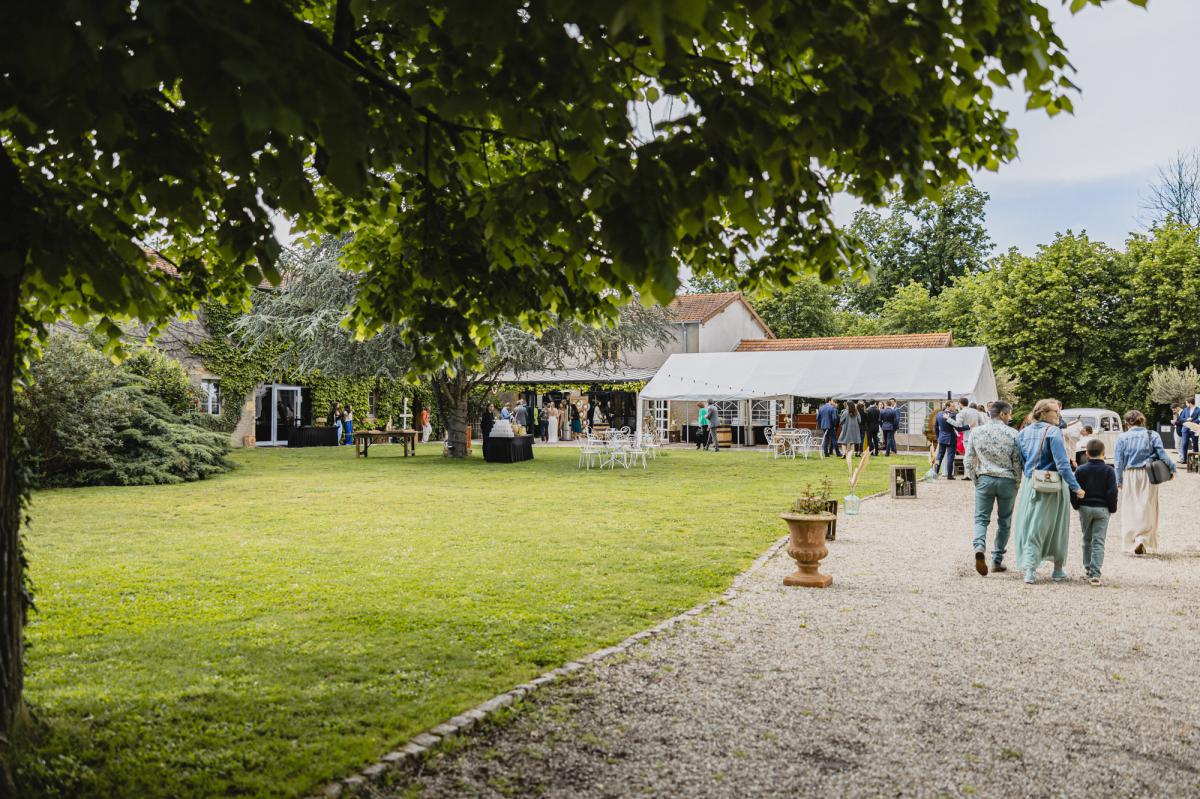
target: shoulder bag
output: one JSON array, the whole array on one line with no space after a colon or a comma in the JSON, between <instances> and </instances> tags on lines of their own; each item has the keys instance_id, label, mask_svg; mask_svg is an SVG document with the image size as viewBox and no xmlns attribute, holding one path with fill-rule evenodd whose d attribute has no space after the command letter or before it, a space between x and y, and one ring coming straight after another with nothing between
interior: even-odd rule
<instances>
[{"instance_id":1,"label":"shoulder bag","mask_svg":"<svg viewBox=\"0 0 1200 799\"><path fill-rule=\"evenodd\" d=\"M1056 471L1049 469L1039 469L1035 468L1032 473L1033 488L1040 493L1057 493L1061 491L1062 476ZM1048 433L1050 428L1048 423L1042 437L1038 452L1039 454L1043 451Z\"/></svg>"},{"instance_id":2,"label":"shoulder bag","mask_svg":"<svg viewBox=\"0 0 1200 799\"><path fill-rule=\"evenodd\" d=\"M1146 431L1151 454L1151 459L1147 465L1147 473L1150 483L1156 485L1164 483L1173 478L1169 464L1160 458L1157 454L1151 432L1147 429Z\"/></svg>"}]
</instances>

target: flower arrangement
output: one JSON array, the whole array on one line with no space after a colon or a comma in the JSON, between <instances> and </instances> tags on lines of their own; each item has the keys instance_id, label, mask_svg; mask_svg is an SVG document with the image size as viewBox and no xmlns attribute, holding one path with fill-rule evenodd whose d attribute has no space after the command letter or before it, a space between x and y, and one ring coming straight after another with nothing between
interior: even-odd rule
<instances>
[{"instance_id":1,"label":"flower arrangement","mask_svg":"<svg viewBox=\"0 0 1200 799\"><path fill-rule=\"evenodd\" d=\"M806 483L793 504L792 510L796 513L808 515L820 515L828 513L828 504L831 498L832 486L830 479L826 477L815 489L811 483Z\"/></svg>"}]
</instances>

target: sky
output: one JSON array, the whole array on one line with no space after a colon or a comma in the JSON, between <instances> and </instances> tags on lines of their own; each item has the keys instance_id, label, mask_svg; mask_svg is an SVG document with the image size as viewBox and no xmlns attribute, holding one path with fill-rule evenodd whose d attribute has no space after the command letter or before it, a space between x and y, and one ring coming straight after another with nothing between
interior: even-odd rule
<instances>
[{"instance_id":1,"label":"sky","mask_svg":"<svg viewBox=\"0 0 1200 799\"><path fill-rule=\"evenodd\" d=\"M1099 8L1090 7L1074 16L1052 1L1055 28L1067 47L1081 91L1074 99L1075 113L1049 118L1042 112L1024 112L1023 103L1010 96L1003 101L1018 132L1019 160L976 178L976 185L991 195L986 215L990 234L999 252L1014 246L1031 253L1039 243L1049 243L1057 231L1086 230L1090 237L1121 247L1131 231L1146 229L1142 203L1159 167L1179 152L1200 147L1200 90L1196 89L1200 68L1200 0L1151 0L1145 10L1123 0L1115 0Z\"/></svg>"}]
</instances>

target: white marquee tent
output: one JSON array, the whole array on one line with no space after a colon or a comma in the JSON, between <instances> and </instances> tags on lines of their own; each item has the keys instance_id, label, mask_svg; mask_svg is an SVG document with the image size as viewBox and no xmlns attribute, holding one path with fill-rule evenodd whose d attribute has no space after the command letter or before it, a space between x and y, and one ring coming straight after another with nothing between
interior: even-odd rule
<instances>
[{"instance_id":1,"label":"white marquee tent","mask_svg":"<svg viewBox=\"0 0 1200 799\"><path fill-rule=\"evenodd\" d=\"M640 392L638 419L642 420L641 400L717 401L765 399L797 396L809 398L927 400L965 397L974 402L984 403L997 399L996 381L986 347L940 348L730 352L673 354Z\"/></svg>"}]
</instances>

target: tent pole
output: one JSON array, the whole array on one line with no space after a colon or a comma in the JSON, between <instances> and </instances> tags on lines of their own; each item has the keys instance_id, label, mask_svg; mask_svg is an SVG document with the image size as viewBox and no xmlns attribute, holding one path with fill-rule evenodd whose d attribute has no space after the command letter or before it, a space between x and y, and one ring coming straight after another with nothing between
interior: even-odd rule
<instances>
[{"instance_id":1,"label":"tent pole","mask_svg":"<svg viewBox=\"0 0 1200 799\"><path fill-rule=\"evenodd\" d=\"M644 415L642 394L640 389L637 395L637 401L636 405L637 411L636 436L636 442L640 445L643 433L643 421Z\"/></svg>"}]
</instances>

